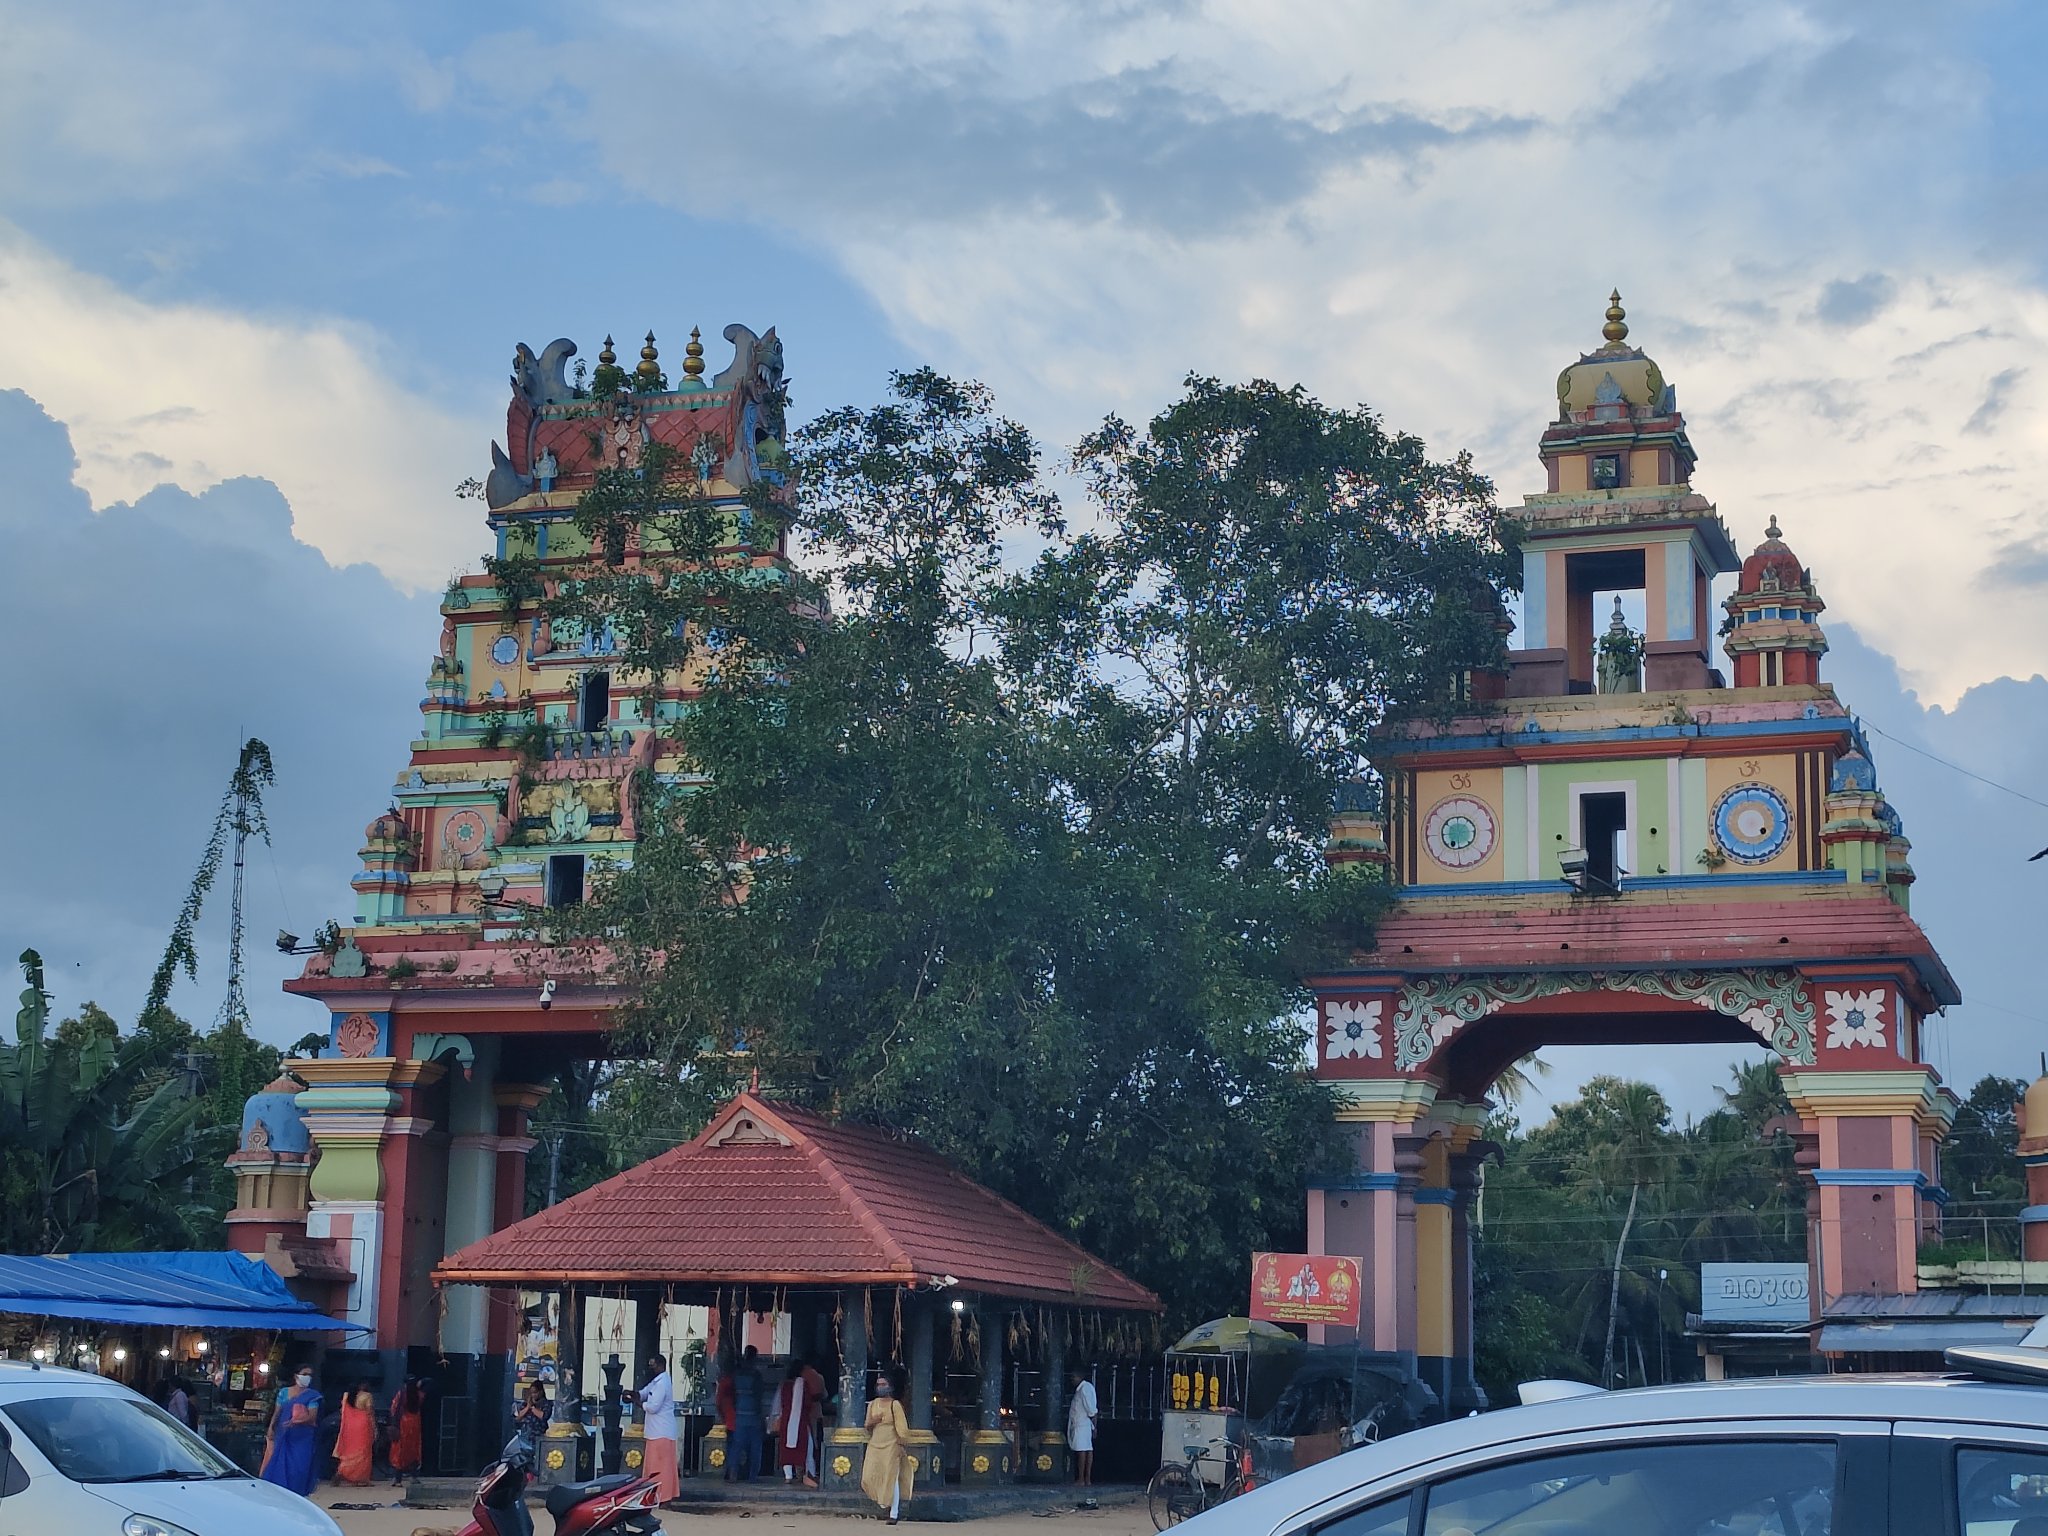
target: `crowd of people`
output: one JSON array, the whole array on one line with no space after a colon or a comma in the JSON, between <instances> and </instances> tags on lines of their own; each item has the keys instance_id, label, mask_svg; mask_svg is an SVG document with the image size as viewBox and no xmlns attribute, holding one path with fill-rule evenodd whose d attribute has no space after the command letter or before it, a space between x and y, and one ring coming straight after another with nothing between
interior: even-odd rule
<instances>
[{"instance_id":1,"label":"crowd of people","mask_svg":"<svg viewBox=\"0 0 2048 1536\"><path fill-rule=\"evenodd\" d=\"M391 1398L385 1420L380 1425L375 1397L367 1381L354 1384L342 1395L336 1415L329 1417L310 1362L297 1366L289 1383L278 1391L267 1425L260 1477L309 1498L332 1462L331 1480L338 1486L367 1487L376 1480L379 1451L383 1451L395 1483L419 1472L423 1458L423 1417L428 1399L424 1382L409 1378Z\"/></svg>"}]
</instances>

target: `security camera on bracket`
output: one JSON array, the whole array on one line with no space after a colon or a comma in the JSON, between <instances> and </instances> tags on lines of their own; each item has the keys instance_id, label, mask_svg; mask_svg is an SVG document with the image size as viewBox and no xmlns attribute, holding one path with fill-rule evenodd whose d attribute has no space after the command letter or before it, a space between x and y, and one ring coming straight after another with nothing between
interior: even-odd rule
<instances>
[{"instance_id":1,"label":"security camera on bracket","mask_svg":"<svg viewBox=\"0 0 2048 1536\"><path fill-rule=\"evenodd\" d=\"M554 978L544 978L541 983L538 996L539 1006L543 1011L551 1009L557 983Z\"/></svg>"}]
</instances>

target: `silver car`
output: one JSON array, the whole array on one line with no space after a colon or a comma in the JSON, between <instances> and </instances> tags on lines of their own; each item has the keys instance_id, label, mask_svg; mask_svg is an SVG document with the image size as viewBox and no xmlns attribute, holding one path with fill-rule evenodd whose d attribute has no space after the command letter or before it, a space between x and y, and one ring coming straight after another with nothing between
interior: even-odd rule
<instances>
[{"instance_id":1,"label":"silver car","mask_svg":"<svg viewBox=\"0 0 2048 1536\"><path fill-rule=\"evenodd\" d=\"M1533 1395L1552 1399L1417 1431L1342 1455L1217 1506L1186 1525L1190 1536L1563 1536L2048 1536L2048 1350L2009 1348L1950 1352L1953 1375L1800 1377L1651 1388L1611 1393L1569 1388Z\"/></svg>"}]
</instances>

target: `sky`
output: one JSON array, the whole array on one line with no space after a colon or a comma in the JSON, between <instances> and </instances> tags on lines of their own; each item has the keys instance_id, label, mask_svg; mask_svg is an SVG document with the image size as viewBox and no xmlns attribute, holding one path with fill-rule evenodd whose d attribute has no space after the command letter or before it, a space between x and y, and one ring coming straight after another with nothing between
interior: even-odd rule
<instances>
[{"instance_id":1,"label":"sky","mask_svg":"<svg viewBox=\"0 0 2048 1536\"><path fill-rule=\"evenodd\" d=\"M90 997L131 1018L244 735L275 748L274 842L249 869L257 1028L282 1044L320 1023L313 1006L281 997L268 932L348 915L355 850L403 760L437 630L433 596L486 547L475 505L452 496L501 436L512 345L657 334L672 371L693 324L721 368L727 322L781 328L798 414L878 398L889 369L926 364L981 380L1057 454L1108 412L1142 420L1191 372L1298 382L1330 403L1366 403L1443 454L1468 449L1509 506L1540 483L1535 449L1558 369L1594 344L1610 287L1686 409L1704 491L1746 549L1774 513L1828 601L1826 676L1876 730L1880 772L1915 841L1915 905L1969 999L1935 1029L1935 1058L1953 1081L2039 1071L2048 1000L2031 966L2048 899L2048 739L2048 109L2034 79L2048 14L2024 3L1923 6L1872 0L1617 6L1038 0L938 7L898 0L752 6L46 5L0 0L0 465L0 599L30 660L0 783L14 809L15 878L0 889L0 942L43 949L61 1010ZM1597 1069L1639 1072L1702 1114L1722 1065L1619 1050L1564 1053L1542 1091L1554 1098ZM175 1001L203 1023L218 1003L221 912L201 928L207 969Z\"/></svg>"}]
</instances>

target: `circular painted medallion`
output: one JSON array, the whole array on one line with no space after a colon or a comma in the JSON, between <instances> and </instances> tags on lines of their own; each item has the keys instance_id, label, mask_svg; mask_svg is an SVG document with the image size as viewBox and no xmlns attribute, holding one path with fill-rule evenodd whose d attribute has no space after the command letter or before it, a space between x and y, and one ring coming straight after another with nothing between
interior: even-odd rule
<instances>
[{"instance_id":1,"label":"circular painted medallion","mask_svg":"<svg viewBox=\"0 0 2048 1536\"><path fill-rule=\"evenodd\" d=\"M518 640L513 636L508 634L499 636L493 643L490 650L490 656L493 662L500 666L510 666L517 660L519 652Z\"/></svg>"},{"instance_id":2,"label":"circular painted medallion","mask_svg":"<svg viewBox=\"0 0 2048 1536\"><path fill-rule=\"evenodd\" d=\"M1745 783L1728 788L1715 803L1712 820L1716 841L1725 854L1738 862L1765 863L1780 853L1789 838L1791 819L1785 800L1776 789L1761 783Z\"/></svg>"},{"instance_id":3,"label":"circular painted medallion","mask_svg":"<svg viewBox=\"0 0 2048 1536\"><path fill-rule=\"evenodd\" d=\"M465 856L484 850L488 841L488 827L483 815L475 809L462 809L450 816L443 828L444 845L452 852L460 856Z\"/></svg>"},{"instance_id":4,"label":"circular painted medallion","mask_svg":"<svg viewBox=\"0 0 2048 1536\"><path fill-rule=\"evenodd\" d=\"M1441 801L1429 811L1424 823L1424 840L1430 855L1444 867L1461 870L1474 867L1486 859L1494 847L1496 829L1493 813L1483 802L1468 796L1452 796Z\"/></svg>"}]
</instances>

